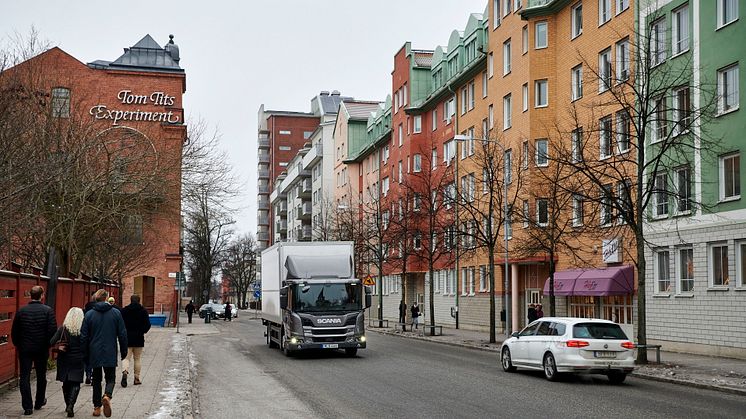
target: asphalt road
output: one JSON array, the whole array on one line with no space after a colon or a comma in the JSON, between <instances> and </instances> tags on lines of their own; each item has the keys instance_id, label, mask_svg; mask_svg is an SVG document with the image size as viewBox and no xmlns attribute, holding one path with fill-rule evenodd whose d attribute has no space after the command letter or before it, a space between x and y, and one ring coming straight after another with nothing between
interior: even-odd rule
<instances>
[{"instance_id":1,"label":"asphalt road","mask_svg":"<svg viewBox=\"0 0 746 419\"><path fill-rule=\"evenodd\" d=\"M260 322L243 315L236 321L215 323L221 334L191 337L191 347L197 359L197 394L200 416L205 418L248 417L447 418L544 417L707 418L740 418L746 416L746 397L629 377L623 385L610 385L604 376L569 377L557 383L547 382L539 372L504 373L500 367L497 354L372 333L368 334L368 349L359 351L357 358L346 358L341 351L320 351L287 358L278 350L267 347Z\"/></svg>"}]
</instances>

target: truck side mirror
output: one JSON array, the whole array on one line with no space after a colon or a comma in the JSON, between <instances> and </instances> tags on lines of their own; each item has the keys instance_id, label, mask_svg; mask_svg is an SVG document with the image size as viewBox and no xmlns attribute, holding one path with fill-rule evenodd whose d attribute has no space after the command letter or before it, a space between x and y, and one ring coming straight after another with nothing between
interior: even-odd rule
<instances>
[{"instance_id":1,"label":"truck side mirror","mask_svg":"<svg viewBox=\"0 0 746 419\"><path fill-rule=\"evenodd\" d=\"M283 310L287 309L288 303L288 292L287 288L281 288L280 291L280 308Z\"/></svg>"},{"instance_id":2,"label":"truck side mirror","mask_svg":"<svg viewBox=\"0 0 746 419\"><path fill-rule=\"evenodd\" d=\"M371 291L370 287L366 286L364 287L365 291L365 307L366 309L370 308L372 304L372 300Z\"/></svg>"}]
</instances>

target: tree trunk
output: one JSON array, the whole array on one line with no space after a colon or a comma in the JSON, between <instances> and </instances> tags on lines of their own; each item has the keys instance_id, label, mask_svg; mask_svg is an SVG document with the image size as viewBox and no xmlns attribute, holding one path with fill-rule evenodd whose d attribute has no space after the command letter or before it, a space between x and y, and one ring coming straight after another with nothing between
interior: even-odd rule
<instances>
[{"instance_id":1,"label":"tree trunk","mask_svg":"<svg viewBox=\"0 0 746 419\"><path fill-rule=\"evenodd\" d=\"M641 226L635 230L637 257L638 291L638 302L637 345L646 345L646 300L645 287L646 269L644 241ZM637 350L637 364L647 364L647 350Z\"/></svg>"},{"instance_id":2,"label":"tree trunk","mask_svg":"<svg viewBox=\"0 0 746 419\"><path fill-rule=\"evenodd\" d=\"M488 261L490 273L489 281L490 293L490 318L489 343L496 343L496 319L495 315L496 313L495 290L495 267L494 246L488 247Z\"/></svg>"},{"instance_id":3,"label":"tree trunk","mask_svg":"<svg viewBox=\"0 0 746 419\"><path fill-rule=\"evenodd\" d=\"M550 250L549 257L550 255L549 266L549 308L551 318L556 316L556 302L554 290L554 282L555 272L556 268L554 260L554 252Z\"/></svg>"}]
</instances>

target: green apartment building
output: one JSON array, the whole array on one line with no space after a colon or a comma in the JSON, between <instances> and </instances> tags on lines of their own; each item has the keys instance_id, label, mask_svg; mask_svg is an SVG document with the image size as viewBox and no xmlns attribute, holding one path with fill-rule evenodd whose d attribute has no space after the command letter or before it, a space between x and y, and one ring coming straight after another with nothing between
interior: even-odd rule
<instances>
[{"instance_id":1,"label":"green apartment building","mask_svg":"<svg viewBox=\"0 0 746 419\"><path fill-rule=\"evenodd\" d=\"M746 24L739 14L746 12L746 0L657 0L642 0L639 5L639 25L642 39L650 39L650 59L656 65L666 66L660 77L669 77L679 71L684 75L655 106L669 123L654 125L646 148L650 153L656 145L656 136L665 135L666 130L674 130L674 135L689 136L693 145L686 153L667 156L664 169L648 174L655 185L646 235L649 244L646 256L648 270L646 279L648 339L669 349L746 358L746 246L746 198L740 189L746 180L741 160L746 148L746 110L739 110L744 97L738 86L746 84L746 45ZM677 128L680 118L696 118L689 129Z\"/></svg>"}]
</instances>

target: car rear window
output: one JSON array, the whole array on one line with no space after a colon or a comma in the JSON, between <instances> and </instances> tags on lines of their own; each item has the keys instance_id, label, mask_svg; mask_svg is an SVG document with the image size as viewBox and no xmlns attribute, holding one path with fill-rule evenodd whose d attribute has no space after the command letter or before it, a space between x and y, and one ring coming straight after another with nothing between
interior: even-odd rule
<instances>
[{"instance_id":1,"label":"car rear window","mask_svg":"<svg viewBox=\"0 0 746 419\"><path fill-rule=\"evenodd\" d=\"M628 339L619 325L607 323L578 323L573 326L573 338L599 339L622 340Z\"/></svg>"}]
</instances>

